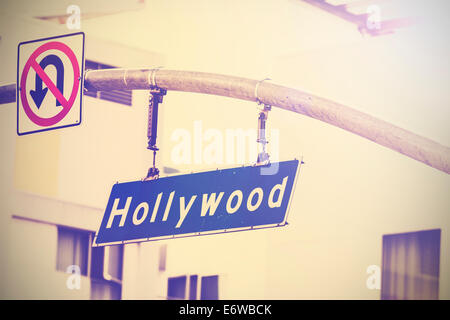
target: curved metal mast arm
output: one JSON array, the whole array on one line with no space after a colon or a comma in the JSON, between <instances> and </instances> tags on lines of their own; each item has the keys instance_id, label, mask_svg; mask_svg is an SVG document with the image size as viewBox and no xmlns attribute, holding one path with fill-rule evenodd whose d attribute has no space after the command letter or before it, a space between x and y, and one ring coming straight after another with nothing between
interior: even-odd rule
<instances>
[{"instance_id":1,"label":"curved metal mast arm","mask_svg":"<svg viewBox=\"0 0 450 320\"><path fill-rule=\"evenodd\" d=\"M262 103L308 116L335 126L363 137L385 147L389 148L444 172L450 175L450 148L433 141L341 104L294 89L266 82L231 76L199 72L151 69L108 69L87 72L85 78L86 87L101 91L126 89L127 90L158 88L180 91L217 95L251 101L258 100ZM255 89L258 84L258 97L255 96Z\"/></svg>"}]
</instances>

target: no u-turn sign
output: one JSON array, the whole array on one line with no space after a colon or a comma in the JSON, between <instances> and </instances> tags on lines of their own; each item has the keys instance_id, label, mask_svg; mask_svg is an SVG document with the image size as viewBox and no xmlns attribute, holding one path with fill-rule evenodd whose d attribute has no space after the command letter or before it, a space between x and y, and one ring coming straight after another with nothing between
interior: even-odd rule
<instances>
[{"instance_id":1,"label":"no u-turn sign","mask_svg":"<svg viewBox=\"0 0 450 320\"><path fill-rule=\"evenodd\" d=\"M24 42L20 43L18 47L17 82L17 133L21 135L78 125L81 123L82 107L84 52L84 32Z\"/></svg>"}]
</instances>

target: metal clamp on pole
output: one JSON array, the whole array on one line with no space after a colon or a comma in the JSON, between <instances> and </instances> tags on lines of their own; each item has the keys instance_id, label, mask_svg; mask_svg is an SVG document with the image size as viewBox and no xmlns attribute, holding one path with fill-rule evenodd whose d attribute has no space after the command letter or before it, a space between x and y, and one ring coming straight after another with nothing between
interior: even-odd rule
<instances>
[{"instance_id":1,"label":"metal clamp on pole","mask_svg":"<svg viewBox=\"0 0 450 320\"><path fill-rule=\"evenodd\" d=\"M262 145L261 146L261 151L258 153L257 162L258 165L264 164L268 164L270 162L269 157L270 157L268 153L266 151L266 144L268 144L268 140L266 138L266 122L268 117L268 113L271 109L271 105L264 105L264 107L257 112L259 112L258 119L258 133L257 142Z\"/></svg>"},{"instance_id":2,"label":"metal clamp on pole","mask_svg":"<svg viewBox=\"0 0 450 320\"><path fill-rule=\"evenodd\" d=\"M148 144L147 149L152 150L153 152L153 166L148 171L146 178L143 180L151 180L159 178L159 170L156 166L156 151L160 150L156 146L157 131L158 111L159 104L163 102L163 97L168 92L164 89L156 88L152 88L149 92L149 98L148 121L148 128L147 132Z\"/></svg>"},{"instance_id":3,"label":"metal clamp on pole","mask_svg":"<svg viewBox=\"0 0 450 320\"><path fill-rule=\"evenodd\" d=\"M269 155L266 151L266 144L269 142L266 138L266 122L268 118L268 113L271 109L271 106L263 103L259 100L258 95L258 90L259 86L262 82L266 80L270 80L270 78L265 78L257 83L255 87L255 98L258 105L262 105L261 109L258 106L258 124L257 143L261 144L261 149L258 153L256 165L264 165L270 163Z\"/></svg>"}]
</instances>

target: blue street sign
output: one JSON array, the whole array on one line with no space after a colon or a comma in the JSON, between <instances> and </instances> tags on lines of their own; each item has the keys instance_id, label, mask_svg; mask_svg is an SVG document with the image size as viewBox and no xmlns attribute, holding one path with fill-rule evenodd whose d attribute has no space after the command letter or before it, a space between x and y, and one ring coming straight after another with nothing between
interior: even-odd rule
<instances>
[{"instance_id":1,"label":"blue street sign","mask_svg":"<svg viewBox=\"0 0 450 320\"><path fill-rule=\"evenodd\" d=\"M120 183L114 184L96 239L97 245L126 241L145 241L173 237L249 229L256 227L274 227L286 224L287 212L299 164L298 159L271 164L279 167L273 175L262 175L262 166L250 166L168 177L154 180Z\"/></svg>"}]
</instances>

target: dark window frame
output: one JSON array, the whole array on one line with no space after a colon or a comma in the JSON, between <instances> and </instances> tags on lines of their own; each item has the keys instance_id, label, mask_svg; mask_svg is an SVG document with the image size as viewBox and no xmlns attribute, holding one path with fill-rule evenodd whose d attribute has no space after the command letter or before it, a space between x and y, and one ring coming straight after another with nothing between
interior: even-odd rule
<instances>
[{"instance_id":1,"label":"dark window frame","mask_svg":"<svg viewBox=\"0 0 450 320\"><path fill-rule=\"evenodd\" d=\"M186 274L188 275L173 276L167 278L167 291L166 300L219 300L219 279L221 278L219 274L210 275ZM215 279L216 283L214 287L214 292L205 292L204 290L207 285L207 281ZM180 288L182 291L181 293Z\"/></svg>"},{"instance_id":2,"label":"dark window frame","mask_svg":"<svg viewBox=\"0 0 450 320\"><path fill-rule=\"evenodd\" d=\"M440 261L441 239L441 229L431 229L411 232L400 233L383 235L382 244L382 258L380 298L383 300L390 299L439 299L439 285ZM404 258L399 260L399 256Z\"/></svg>"},{"instance_id":3,"label":"dark window frame","mask_svg":"<svg viewBox=\"0 0 450 320\"><path fill-rule=\"evenodd\" d=\"M71 265L62 267L59 260L61 256L60 248L61 235L66 234L64 235L71 234L75 240L79 237L86 237L86 243L84 243L86 252L86 258L84 262L84 266L80 266L81 275L89 278L91 282L91 299L96 299L92 297L93 291L92 286L99 285L110 286L114 292L117 288L118 292L113 299L121 299L122 293L122 289L124 248L123 244L115 246L114 250L120 249L117 254L118 260L117 275L105 274L104 261L105 263L105 250L108 256L109 255L110 246L93 247L94 232L76 228L61 225L57 225L57 242L56 271L67 272L67 267ZM73 255L76 254L76 249L74 249ZM72 243L78 244L77 240ZM105 269L109 271L109 266Z\"/></svg>"}]
</instances>

